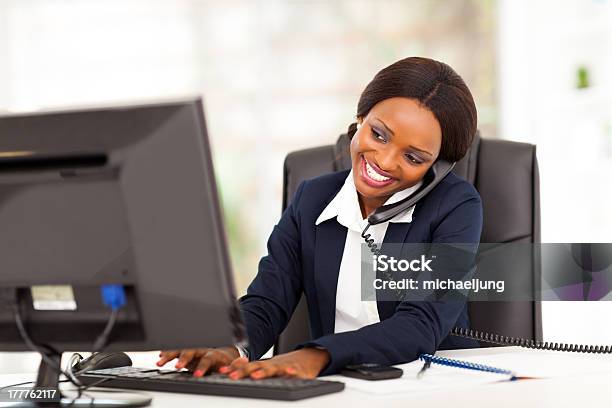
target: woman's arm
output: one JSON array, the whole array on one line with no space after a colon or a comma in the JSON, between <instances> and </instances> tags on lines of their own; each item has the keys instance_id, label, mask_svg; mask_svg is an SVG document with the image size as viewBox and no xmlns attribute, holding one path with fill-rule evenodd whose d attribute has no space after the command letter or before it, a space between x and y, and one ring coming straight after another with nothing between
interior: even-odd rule
<instances>
[{"instance_id":1,"label":"woman's arm","mask_svg":"<svg viewBox=\"0 0 612 408\"><path fill-rule=\"evenodd\" d=\"M298 217L298 210L304 186L304 181L298 187L291 203L284 211L278 224L274 227L267 244L268 254L261 259L257 275L247 289L247 294L240 299L240 303L243 314L249 340L248 352L251 360L258 359L271 347L287 324L300 298L302 291L300 233Z\"/></svg>"}]
</instances>

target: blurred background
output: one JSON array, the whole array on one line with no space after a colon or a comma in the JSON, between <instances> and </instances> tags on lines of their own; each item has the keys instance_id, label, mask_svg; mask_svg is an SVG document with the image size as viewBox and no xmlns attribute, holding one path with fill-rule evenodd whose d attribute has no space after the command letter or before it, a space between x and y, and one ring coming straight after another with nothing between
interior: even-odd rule
<instances>
[{"instance_id":1,"label":"blurred background","mask_svg":"<svg viewBox=\"0 0 612 408\"><path fill-rule=\"evenodd\" d=\"M541 177L542 242L612 242L612 111L612 3L606 0L301 0L245 0L241 1L165 0L0 0L0 112L17 112L131 101L144 101L202 94L229 234L236 280L241 295L255 274L268 236L281 213L282 160L290 151L334 142L354 118L359 94L377 71L399 59L416 55L438 59L451 65L466 81L476 99L482 136L537 143ZM552 341L612 343L612 325L605 325L612 306L604 302L552 302L544 304L544 338Z\"/></svg>"}]
</instances>

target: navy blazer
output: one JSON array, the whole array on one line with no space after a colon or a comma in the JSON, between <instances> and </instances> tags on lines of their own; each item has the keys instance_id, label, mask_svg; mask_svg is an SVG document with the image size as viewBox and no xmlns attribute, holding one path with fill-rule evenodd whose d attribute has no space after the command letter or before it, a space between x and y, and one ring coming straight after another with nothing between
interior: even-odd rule
<instances>
[{"instance_id":1,"label":"navy blazer","mask_svg":"<svg viewBox=\"0 0 612 408\"><path fill-rule=\"evenodd\" d=\"M346 365L368 362L391 365L413 361L422 353L433 353L440 348L461 348L478 346L475 342L448 335L454 325L468 327L467 304L463 302L423 301L377 302L380 322L352 331L334 334L337 282L347 231L335 218L315 225L316 219L341 188L349 172L341 171L310 179L300 184L290 204L273 230L267 244L268 254L261 259L257 275L240 301L249 340L248 351L252 360L260 358L274 343L287 324L302 294L306 297L309 313L312 340L300 346L316 346L326 348L330 355L330 361L321 375L334 373ZM480 196L472 185L451 172L429 194L416 204L411 223L389 223L383 243L425 242L440 243L479 243L482 226L482 208Z\"/></svg>"}]
</instances>

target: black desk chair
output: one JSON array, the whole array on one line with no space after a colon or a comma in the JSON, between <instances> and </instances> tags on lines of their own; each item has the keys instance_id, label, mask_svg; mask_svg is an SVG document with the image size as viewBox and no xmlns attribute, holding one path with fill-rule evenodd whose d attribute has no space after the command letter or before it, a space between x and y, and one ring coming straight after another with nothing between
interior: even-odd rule
<instances>
[{"instance_id":1,"label":"black desk chair","mask_svg":"<svg viewBox=\"0 0 612 408\"><path fill-rule=\"evenodd\" d=\"M472 183L480 193L483 203L484 220L481 243L502 243L517 242L540 243L540 220L539 175L534 145L502 140L483 139L477 134L469 151L452 171ZM468 308L472 329L535 340L542 340L541 302L516 302L470 302ZM303 180L327 173L351 168L348 135L342 134L336 144L296 151L287 155L284 165L284 181L283 210L287 205L299 183ZM302 297L286 329L280 335L274 350L275 354L291 351L296 344L309 340L310 335L306 302ZM533 268L519 271L532 281L534 292L539 284L539 269L534 261ZM492 346L484 342L482 346Z\"/></svg>"}]
</instances>

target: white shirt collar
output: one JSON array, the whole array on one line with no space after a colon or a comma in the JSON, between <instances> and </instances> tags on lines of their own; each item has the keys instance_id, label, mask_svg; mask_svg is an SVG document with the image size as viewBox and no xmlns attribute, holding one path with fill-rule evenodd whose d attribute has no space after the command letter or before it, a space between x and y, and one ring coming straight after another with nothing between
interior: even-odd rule
<instances>
[{"instance_id":1,"label":"white shirt collar","mask_svg":"<svg viewBox=\"0 0 612 408\"><path fill-rule=\"evenodd\" d=\"M314 224L317 225L327 220L337 217L337 221L342 225L349 229L359 232L361 232L367 223L367 219L363 219L361 213L356 188L354 184L353 172L351 169L341 189L321 213ZM413 186L393 194L384 204L391 204L402 200L406 198L416 191L422 185L422 181ZM399 223L408 223L412 221L412 216L414 209L414 205L408 209L394 217L388 222Z\"/></svg>"}]
</instances>

